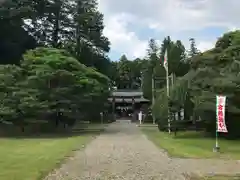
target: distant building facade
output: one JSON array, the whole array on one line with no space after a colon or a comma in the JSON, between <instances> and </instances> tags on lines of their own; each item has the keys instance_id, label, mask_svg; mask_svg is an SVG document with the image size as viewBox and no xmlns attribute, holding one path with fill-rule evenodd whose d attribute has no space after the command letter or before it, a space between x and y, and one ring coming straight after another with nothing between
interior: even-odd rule
<instances>
[{"instance_id":1,"label":"distant building facade","mask_svg":"<svg viewBox=\"0 0 240 180\"><path fill-rule=\"evenodd\" d=\"M145 107L149 105L150 101L149 100L144 98L143 96L143 92L140 90L132 90L120 89L116 89L118 90L114 90L108 99L108 100L111 105L111 110L116 116L123 117L131 116L134 120L135 119L137 118L137 114L145 105Z\"/></svg>"}]
</instances>

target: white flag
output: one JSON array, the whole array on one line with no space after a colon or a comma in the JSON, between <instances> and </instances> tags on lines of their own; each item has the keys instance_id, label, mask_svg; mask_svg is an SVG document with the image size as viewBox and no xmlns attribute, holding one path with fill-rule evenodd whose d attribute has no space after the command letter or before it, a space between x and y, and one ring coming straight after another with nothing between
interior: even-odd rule
<instances>
[{"instance_id":1,"label":"white flag","mask_svg":"<svg viewBox=\"0 0 240 180\"><path fill-rule=\"evenodd\" d=\"M164 58L164 62L163 67L164 65L165 70L168 70L168 59L167 48L165 51Z\"/></svg>"}]
</instances>

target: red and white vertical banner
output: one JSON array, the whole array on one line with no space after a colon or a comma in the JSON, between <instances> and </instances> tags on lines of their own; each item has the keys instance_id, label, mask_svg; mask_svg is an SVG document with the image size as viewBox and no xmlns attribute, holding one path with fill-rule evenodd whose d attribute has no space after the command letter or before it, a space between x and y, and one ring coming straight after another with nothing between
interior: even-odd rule
<instances>
[{"instance_id":1,"label":"red and white vertical banner","mask_svg":"<svg viewBox=\"0 0 240 180\"><path fill-rule=\"evenodd\" d=\"M228 132L225 121L225 108L226 100L226 96L217 95L216 98L216 108L217 124L217 132L222 132L226 133Z\"/></svg>"}]
</instances>

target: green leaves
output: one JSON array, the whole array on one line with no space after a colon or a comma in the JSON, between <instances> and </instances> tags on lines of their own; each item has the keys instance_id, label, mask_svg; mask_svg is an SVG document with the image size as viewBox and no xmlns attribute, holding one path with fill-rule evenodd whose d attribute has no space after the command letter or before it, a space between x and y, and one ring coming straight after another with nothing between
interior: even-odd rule
<instances>
[{"instance_id":1,"label":"green leaves","mask_svg":"<svg viewBox=\"0 0 240 180\"><path fill-rule=\"evenodd\" d=\"M166 124L167 126L168 114L168 103L169 103L167 95L166 88L161 89L157 94L158 94L158 95L155 102L152 107L152 112L156 119L157 119L158 123L159 125L160 123L163 128Z\"/></svg>"},{"instance_id":2,"label":"green leaves","mask_svg":"<svg viewBox=\"0 0 240 180\"><path fill-rule=\"evenodd\" d=\"M170 101L174 104L175 108L176 111L180 111L181 108L185 106L184 105L186 101L188 90L188 81L184 79L180 80L179 79L171 89L170 94Z\"/></svg>"},{"instance_id":3,"label":"green leaves","mask_svg":"<svg viewBox=\"0 0 240 180\"><path fill-rule=\"evenodd\" d=\"M132 61L133 60L128 60L126 56L124 55L123 54L118 62L112 62L112 72L110 77L112 81L112 84L120 89L130 88L133 89L137 89L141 88L142 78L144 71L147 67L148 63L146 60L136 59Z\"/></svg>"},{"instance_id":4,"label":"green leaves","mask_svg":"<svg viewBox=\"0 0 240 180\"><path fill-rule=\"evenodd\" d=\"M111 65L109 59L106 54L110 49L110 42L103 34L103 14L100 13L97 8L97 0L40 0L20 0L18 1L6 1L1 4L0 11L0 24L1 28L0 33L0 64L19 64L23 54L29 49L42 46L47 47L61 48L66 50L80 62L88 66L94 67L101 72L109 76ZM54 48L49 53L54 54ZM57 56L52 57L48 53L49 59ZM44 53L40 49L38 53ZM30 53L26 56L34 55ZM47 56L46 51L45 54Z\"/></svg>"},{"instance_id":5,"label":"green leaves","mask_svg":"<svg viewBox=\"0 0 240 180\"><path fill-rule=\"evenodd\" d=\"M153 107L153 112L156 117L160 119L165 119L168 105L167 100L169 103L169 110L173 112L178 112L181 108L185 107L185 111L190 111L186 114L194 116L194 121L199 115L206 123L205 130L215 132L216 95L220 94L228 96L227 97L226 120L229 127L229 133L233 132L234 126L234 121L238 121L235 117L240 114L240 100L239 96L240 90L239 69L240 71L240 31L227 33L217 41L215 48L200 54L195 49L194 40L192 40L192 54L189 60L191 70L181 78L178 77L170 91L170 98L166 100L166 95L165 88L160 91L157 95L157 100ZM180 67L181 62L176 61L175 57L179 57L180 52L178 47L181 47L180 43L175 47L173 42L168 37L163 41L162 50L166 49L168 46L169 52L169 68L178 75ZM192 103L191 108L185 106ZM193 112L191 112L192 107Z\"/></svg>"},{"instance_id":6,"label":"green leaves","mask_svg":"<svg viewBox=\"0 0 240 180\"><path fill-rule=\"evenodd\" d=\"M61 111L66 117L72 118L74 115L76 119L79 114L85 114L86 117L93 114L90 107L95 107L95 113L99 114L107 100L109 93L108 89L109 79L96 71L81 64L64 51L51 48L39 48L29 51L24 55L24 59L21 64L21 68L13 65L0 66L0 82L1 94L0 103L1 105L0 110L1 114L5 121L10 121L17 124L19 120L24 121L29 118L37 118L40 116L53 114ZM48 119L50 123L53 119Z\"/></svg>"}]
</instances>

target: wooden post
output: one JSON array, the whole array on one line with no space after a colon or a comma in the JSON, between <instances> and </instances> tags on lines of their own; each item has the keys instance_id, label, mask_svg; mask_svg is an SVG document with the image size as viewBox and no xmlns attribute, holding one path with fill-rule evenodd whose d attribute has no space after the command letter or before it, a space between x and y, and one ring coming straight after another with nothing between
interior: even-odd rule
<instances>
[{"instance_id":1,"label":"wooden post","mask_svg":"<svg viewBox=\"0 0 240 180\"><path fill-rule=\"evenodd\" d=\"M135 116L135 113L134 115L135 111L134 112L135 108L135 100L133 96L132 99L132 119L134 122L135 118L134 120Z\"/></svg>"},{"instance_id":2,"label":"wooden post","mask_svg":"<svg viewBox=\"0 0 240 180\"><path fill-rule=\"evenodd\" d=\"M114 121L115 119L115 97L113 97L112 102L112 117Z\"/></svg>"}]
</instances>

